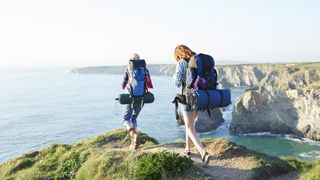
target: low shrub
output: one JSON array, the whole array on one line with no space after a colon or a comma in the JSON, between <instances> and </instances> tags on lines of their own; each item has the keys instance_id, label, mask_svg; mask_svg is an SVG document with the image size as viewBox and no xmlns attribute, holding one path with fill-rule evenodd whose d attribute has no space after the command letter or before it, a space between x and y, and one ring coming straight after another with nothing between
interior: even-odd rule
<instances>
[{"instance_id":1,"label":"low shrub","mask_svg":"<svg viewBox=\"0 0 320 180\"><path fill-rule=\"evenodd\" d=\"M163 151L148 154L144 154L139 157L137 162L134 174L134 179L138 180L161 179L171 179L180 175L187 169L192 165L192 161L190 158L186 157L182 157L175 153L171 152Z\"/></svg>"}]
</instances>

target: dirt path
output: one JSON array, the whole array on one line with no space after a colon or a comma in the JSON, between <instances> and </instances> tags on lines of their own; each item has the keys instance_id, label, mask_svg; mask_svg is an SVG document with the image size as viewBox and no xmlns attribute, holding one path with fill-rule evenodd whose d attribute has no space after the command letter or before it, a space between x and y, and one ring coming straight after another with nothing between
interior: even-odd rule
<instances>
[{"instance_id":1,"label":"dirt path","mask_svg":"<svg viewBox=\"0 0 320 180\"><path fill-rule=\"evenodd\" d=\"M232 180L236 179L239 180L245 180L252 179L253 172L252 170L255 166L255 164L247 158L243 157L229 157L231 158L223 157L225 158L211 156L211 160L207 166L203 166L201 158L198 152L192 151L191 158L196 166L204 171L204 172L213 177L214 180ZM179 154L184 151L184 148L177 147L174 143L171 144L163 144L144 148L140 148L136 151L145 152L152 152L165 150ZM289 173L273 177L269 179L273 180L295 180L299 179L299 174L296 172L289 172ZM115 151L133 151L126 148L120 146L112 145L114 146L108 150Z\"/></svg>"},{"instance_id":2,"label":"dirt path","mask_svg":"<svg viewBox=\"0 0 320 180\"><path fill-rule=\"evenodd\" d=\"M242 158L218 159L220 158L211 157L211 160L207 166L203 166L201 158L199 154L195 152L191 154L191 158L194 162L195 165L200 168L205 172L211 175L215 180L236 179L250 179L250 178L252 174L251 170L252 166L249 162ZM167 144L163 144L165 145L161 145L145 148L142 150L152 152L154 151L165 150L177 153L179 154L179 153L183 152L184 148L179 148L172 146L174 145Z\"/></svg>"},{"instance_id":3,"label":"dirt path","mask_svg":"<svg viewBox=\"0 0 320 180\"><path fill-rule=\"evenodd\" d=\"M235 179L240 180L244 180L251 179L253 173L251 170L254 166L251 161L242 157L232 158L225 158L211 157L211 160L207 166L203 166L202 161L200 155L196 152L192 152L191 158L196 166L200 168L205 172L212 176L214 180L224 180L228 179L233 180ZM163 144L161 145L144 148L141 150L152 152L161 150L165 150L177 153L183 152L184 148L178 148L171 144ZM291 180L298 179L298 174L291 171L290 173L282 175L283 176L273 177L272 180L289 179Z\"/></svg>"},{"instance_id":4,"label":"dirt path","mask_svg":"<svg viewBox=\"0 0 320 180\"><path fill-rule=\"evenodd\" d=\"M299 173L297 172L289 172L289 173L278 176L273 177L269 180L298 180L299 178Z\"/></svg>"}]
</instances>

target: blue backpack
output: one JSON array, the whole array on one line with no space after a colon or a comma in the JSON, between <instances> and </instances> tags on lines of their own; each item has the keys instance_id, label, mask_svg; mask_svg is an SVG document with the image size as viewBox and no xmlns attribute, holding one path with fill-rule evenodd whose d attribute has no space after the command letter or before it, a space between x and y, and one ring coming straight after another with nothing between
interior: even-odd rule
<instances>
[{"instance_id":1,"label":"blue backpack","mask_svg":"<svg viewBox=\"0 0 320 180\"><path fill-rule=\"evenodd\" d=\"M218 78L217 73L215 69L215 63L213 57L209 55L203 54L196 54L190 58L188 65L187 78L187 86L185 91L186 97L186 103L191 106L191 109L198 110L208 110L208 113L210 112L209 110L218 107L223 107L228 106L231 102L231 93L229 89L221 90L216 88L218 84L216 79Z\"/></svg>"},{"instance_id":2,"label":"blue backpack","mask_svg":"<svg viewBox=\"0 0 320 180\"><path fill-rule=\"evenodd\" d=\"M190 58L188 65L188 68L190 72L190 77L191 79L189 83L189 87L194 88L192 89L199 90L197 89L203 90L216 89L217 85L217 73L214 67L215 67L215 62L212 56L204 54L196 54Z\"/></svg>"},{"instance_id":3,"label":"blue backpack","mask_svg":"<svg viewBox=\"0 0 320 180\"><path fill-rule=\"evenodd\" d=\"M146 69L146 65L145 60L130 60L129 63L129 75L130 91L131 97L143 97L145 94L145 81Z\"/></svg>"}]
</instances>

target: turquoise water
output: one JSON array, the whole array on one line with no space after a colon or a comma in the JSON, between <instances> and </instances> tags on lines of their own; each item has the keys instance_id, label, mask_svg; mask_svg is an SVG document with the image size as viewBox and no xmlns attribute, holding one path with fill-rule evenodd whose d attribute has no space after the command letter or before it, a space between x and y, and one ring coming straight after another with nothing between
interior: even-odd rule
<instances>
[{"instance_id":1,"label":"turquoise water","mask_svg":"<svg viewBox=\"0 0 320 180\"><path fill-rule=\"evenodd\" d=\"M6 71L0 70L0 162L16 156L23 153L49 146L54 143L71 143L109 131L121 127L121 118L122 106L116 103L114 99L122 91L120 87L122 75L84 75L68 73L69 69L56 69L48 71ZM140 129L156 139L161 143L174 141L178 139L184 139L184 127L177 127L174 114L174 107L171 101L174 96L179 90L171 85L171 78L163 76L152 76L155 88L153 91L156 97L156 101L152 104L146 104L141 113L138 119L138 125ZM292 156L307 160L313 160L320 157L320 143L311 141L293 140L286 137L253 135L242 136L234 135L228 131L228 127L231 120L232 105L224 110L225 123L215 131L201 134L202 137L224 137L252 149L269 154L279 156ZM234 103L242 92L242 88L234 88L232 91L232 98Z\"/></svg>"}]
</instances>

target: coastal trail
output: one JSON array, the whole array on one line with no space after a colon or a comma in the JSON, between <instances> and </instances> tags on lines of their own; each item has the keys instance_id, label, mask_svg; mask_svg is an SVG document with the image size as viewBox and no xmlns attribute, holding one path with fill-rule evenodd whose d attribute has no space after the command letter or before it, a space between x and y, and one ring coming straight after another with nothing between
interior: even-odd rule
<instances>
[{"instance_id":1,"label":"coastal trail","mask_svg":"<svg viewBox=\"0 0 320 180\"><path fill-rule=\"evenodd\" d=\"M253 173L253 169L257 165L249 158L241 156L235 157L236 156L224 157L211 155L211 160L207 166L203 166L201 157L196 149L192 149L191 159L193 160L195 166L199 168L209 175L213 177L213 179L218 180L234 179L243 180L252 179ZM177 147L177 145L173 143L168 144L163 144L150 147L145 147L138 151L150 152L163 151L167 151L176 153L180 154L184 151L184 147ZM289 173L278 176L271 177L270 179L275 180L285 180L287 179L294 180L299 178L299 174L294 171L290 171ZM261 177L261 179L267 179L262 177Z\"/></svg>"}]
</instances>

